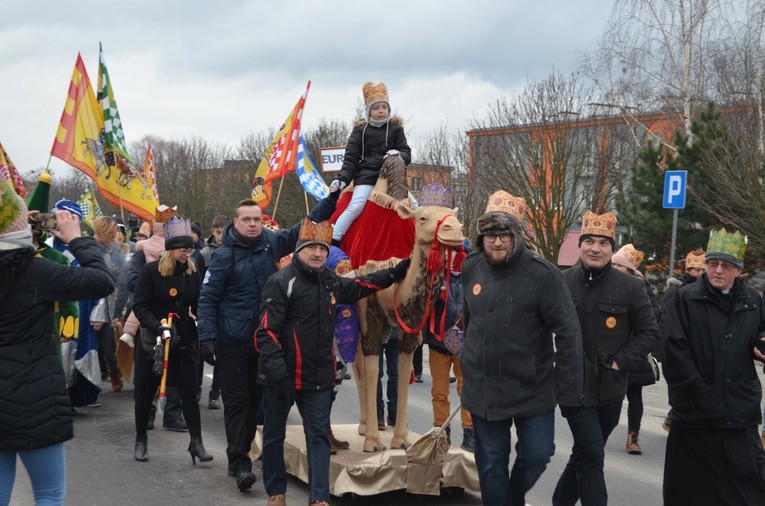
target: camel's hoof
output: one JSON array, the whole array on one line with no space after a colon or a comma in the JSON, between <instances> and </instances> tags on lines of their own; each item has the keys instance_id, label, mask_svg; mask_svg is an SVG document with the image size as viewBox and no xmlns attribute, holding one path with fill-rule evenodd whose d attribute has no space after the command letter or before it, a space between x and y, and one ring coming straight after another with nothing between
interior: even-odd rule
<instances>
[{"instance_id":1,"label":"camel's hoof","mask_svg":"<svg viewBox=\"0 0 765 506\"><path fill-rule=\"evenodd\" d=\"M366 423L360 423L358 427L358 435L364 436L366 433Z\"/></svg>"},{"instance_id":2,"label":"camel's hoof","mask_svg":"<svg viewBox=\"0 0 765 506\"><path fill-rule=\"evenodd\" d=\"M404 438L399 438L401 437L394 436L391 441L391 449L401 449L405 450L408 449L411 444Z\"/></svg>"},{"instance_id":3,"label":"camel's hoof","mask_svg":"<svg viewBox=\"0 0 765 506\"><path fill-rule=\"evenodd\" d=\"M385 451L386 447L382 443L380 439L365 439L363 447L363 451L368 453Z\"/></svg>"}]
</instances>

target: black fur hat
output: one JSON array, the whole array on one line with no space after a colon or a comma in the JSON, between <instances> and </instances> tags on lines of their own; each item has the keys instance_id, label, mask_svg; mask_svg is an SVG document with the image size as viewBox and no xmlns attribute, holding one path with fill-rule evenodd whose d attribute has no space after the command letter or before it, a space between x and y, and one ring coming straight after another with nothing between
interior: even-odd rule
<instances>
[{"instance_id":1,"label":"black fur hat","mask_svg":"<svg viewBox=\"0 0 765 506\"><path fill-rule=\"evenodd\" d=\"M476 244L478 248L482 248L483 236L489 233L501 234L502 233L510 233L521 234L521 224L515 217L507 213L499 211L492 211L484 214L479 218L477 227L478 233Z\"/></svg>"}]
</instances>

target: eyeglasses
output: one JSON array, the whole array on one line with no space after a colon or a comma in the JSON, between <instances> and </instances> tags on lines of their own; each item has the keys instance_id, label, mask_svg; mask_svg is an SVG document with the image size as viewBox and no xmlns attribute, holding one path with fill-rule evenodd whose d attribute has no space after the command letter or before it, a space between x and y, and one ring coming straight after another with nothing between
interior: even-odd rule
<instances>
[{"instance_id":1,"label":"eyeglasses","mask_svg":"<svg viewBox=\"0 0 765 506\"><path fill-rule=\"evenodd\" d=\"M511 238L511 234L507 233L497 234L489 233L484 236L484 238L487 242L492 243L498 239L504 243L510 242Z\"/></svg>"},{"instance_id":2,"label":"eyeglasses","mask_svg":"<svg viewBox=\"0 0 765 506\"><path fill-rule=\"evenodd\" d=\"M190 255L193 251L193 248L179 248L179 251L184 254Z\"/></svg>"},{"instance_id":3,"label":"eyeglasses","mask_svg":"<svg viewBox=\"0 0 765 506\"><path fill-rule=\"evenodd\" d=\"M737 268L736 266L727 262L720 260L710 260L706 262L707 267L714 271L720 266L725 272L730 272Z\"/></svg>"}]
</instances>

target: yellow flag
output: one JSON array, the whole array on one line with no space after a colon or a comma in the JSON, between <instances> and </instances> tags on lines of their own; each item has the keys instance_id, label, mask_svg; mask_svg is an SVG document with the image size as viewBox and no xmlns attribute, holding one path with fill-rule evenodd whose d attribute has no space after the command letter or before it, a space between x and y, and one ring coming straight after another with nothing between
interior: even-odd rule
<instances>
[{"instance_id":1,"label":"yellow flag","mask_svg":"<svg viewBox=\"0 0 765 506\"><path fill-rule=\"evenodd\" d=\"M55 156L88 175L96 184L99 192L114 206L121 207L147 221L153 218L155 209L158 205L151 187L129 166L109 166L105 158L104 139L104 113L97 100L80 54L78 54L60 123L50 154Z\"/></svg>"}]
</instances>

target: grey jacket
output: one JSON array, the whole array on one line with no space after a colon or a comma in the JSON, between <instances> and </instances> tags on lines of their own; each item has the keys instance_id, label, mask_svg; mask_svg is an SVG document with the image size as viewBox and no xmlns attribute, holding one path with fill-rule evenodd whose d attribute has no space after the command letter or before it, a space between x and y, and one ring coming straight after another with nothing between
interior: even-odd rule
<instances>
[{"instance_id":1,"label":"grey jacket","mask_svg":"<svg viewBox=\"0 0 765 506\"><path fill-rule=\"evenodd\" d=\"M463 407L474 414L491 421L535 415L554 409L556 405L579 405L582 395L582 349L580 327L568 289L559 269L528 249L517 239L515 248L506 262L500 265L491 265L482 253L474 253L464 262L462 276L464 297L463 314L465 344L460 358L464 381L462 395Z\"/></svg>"}]
</instances>

